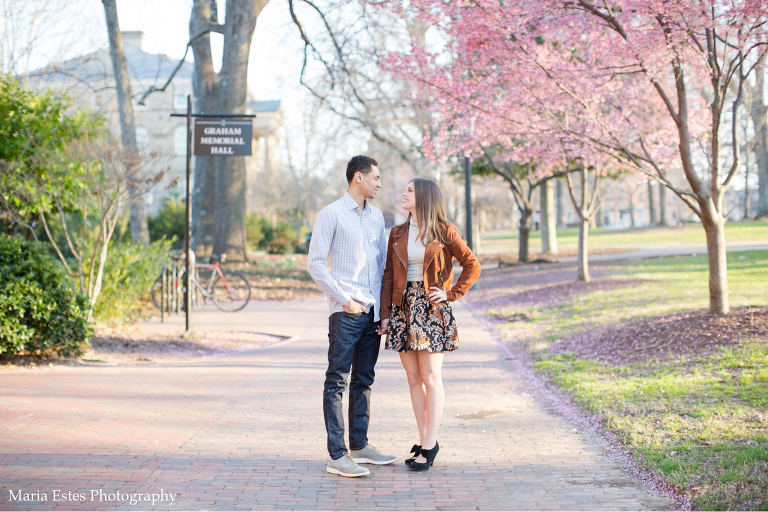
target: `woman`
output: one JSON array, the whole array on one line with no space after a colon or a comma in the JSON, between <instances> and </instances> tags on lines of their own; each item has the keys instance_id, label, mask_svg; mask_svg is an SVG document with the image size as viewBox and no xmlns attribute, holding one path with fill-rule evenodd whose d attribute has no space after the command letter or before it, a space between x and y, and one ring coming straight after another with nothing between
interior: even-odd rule
<instances>
[{"instance_id":1,"label":"woman","mask_svg":"<svg viewBox=\"0 0 768 512\"><path fill-rule=\"evenodd\" d=\"M410 214L404 225L393 227L390 233L385 271L382 285L380 334L388 334L385 348L398 351L407 376L413 408L421 441L410 450L415 455L404 462L413 470L420 471L429 470L439 450L437 435L443 410L444 398L441 370L444 352L459 348L456 323L449 302L457 300L465 294L480 275L480 263L458 234L457 230L446 218L442 196L439 188L433 181L417 178L409 183L403 195L402 207ZM452 286L453 278L452 261L454 257L461 263L462 271L456 285Z\"/></svg>"}]
</instances>

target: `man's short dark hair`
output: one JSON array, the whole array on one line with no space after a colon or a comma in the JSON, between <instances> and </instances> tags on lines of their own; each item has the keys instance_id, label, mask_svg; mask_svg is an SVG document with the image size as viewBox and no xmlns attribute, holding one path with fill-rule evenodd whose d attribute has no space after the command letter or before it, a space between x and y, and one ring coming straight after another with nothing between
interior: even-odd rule
<instances>
[{"instance_id":1,"label":"man's short dark hair","mask_svg":"<svg viewBox=\"0 0 768 512\"><path fill-rule=\"evenodd\" d=\"M346 174L348 183L351 183L356 173L359 172L365 175L371 172L373 166L379 166L376 160L367 156L359 155L352 158L348 163Z\"/></svg>"}]
</instances>

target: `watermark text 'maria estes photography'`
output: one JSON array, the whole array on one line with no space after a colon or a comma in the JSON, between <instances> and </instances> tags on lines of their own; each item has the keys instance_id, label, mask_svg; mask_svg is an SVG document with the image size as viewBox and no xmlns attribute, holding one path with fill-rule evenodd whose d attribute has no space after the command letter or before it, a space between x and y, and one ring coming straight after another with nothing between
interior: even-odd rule
<instances>
[{"instance_id":1,"label":"watermark text 'maria estes photography'","mask_svg":"<svg viewBox=\"0 0 768 512\"><path fill-rule=\"evenodd\" d=\"M159 502L169 502L173 504L177 495L176 493L165 492L162 488L159 492L145 493L141 492L129 493L121 492L117 491L113 492L105 492L101 489L92 489L86 492L77 492L57 490L53 490L50 492L27 492L20 490L17 491L9 490L9 501L16 502L83 502L87 501L110 502L127 502L133 505L143 502L151 502L152 506Z\"/></svg>"}]
</instances>

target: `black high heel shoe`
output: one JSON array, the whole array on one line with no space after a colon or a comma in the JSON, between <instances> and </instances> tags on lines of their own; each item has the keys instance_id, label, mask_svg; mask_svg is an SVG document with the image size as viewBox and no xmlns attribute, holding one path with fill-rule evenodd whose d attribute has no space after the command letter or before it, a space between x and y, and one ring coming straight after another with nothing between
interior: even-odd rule
<instances>
[{"instance_id":1,"label":"black high heel shoe","mask_svg":"<svg viewBox=\"0 0 768 512\"><path fill-rule=\"evenodd\" d=\"M418 453L426 459L426 463L420 463L414 460L409 466L411 470L418 471L424 471L429 469L433 464L435 458L439 450L439 444L436 442L434 447L430 450L426 450L422 448Z\"/></svg>"},{"instance_id":2,"label":"black high heel shoe","mask_svg":"<svg viewBox=\"0 0 768 512\"><path fill-rule=\"evenodd\" d=\"M413 445L412 449L411 449L410 453L414 453L414 456L404 460L405 464L410 467L411 463L419 456L421 448L423 448L419 445Z\"/></svg>"}]
</instances>

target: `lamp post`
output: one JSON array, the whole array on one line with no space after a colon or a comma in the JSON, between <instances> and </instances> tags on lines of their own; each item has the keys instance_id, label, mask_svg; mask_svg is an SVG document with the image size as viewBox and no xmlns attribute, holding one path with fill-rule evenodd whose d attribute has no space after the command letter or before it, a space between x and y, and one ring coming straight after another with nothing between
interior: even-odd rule
<instances>
[{"instance_id":1,"label":"lamp post","mask_svg":"<svg viewBox=\"0 0 768 512\"><path fill-rule=\"evenodd\" d=\"M473 241L472 203L471 190L471 164L469 156L464 156L464 163L465 185L465 199L466 221L466 238L468 247L474 252L475 249ZM465 136L470 138L474 136L476 116L470 119L470 127L464 131Z\"/></svg>"},{"instance_id":2,"label":"lamp post","mask_svg":"<svg viewBox=\"0 0 768 512\"><path fill-rule=\"evenodd\" d=\"M474 252L473 237L472 210L471 187L471 166L469 157L465 156L464 159L465 187L465 197L466 219L466 237L468 248Z\"/></svg>"}]
</instances>

